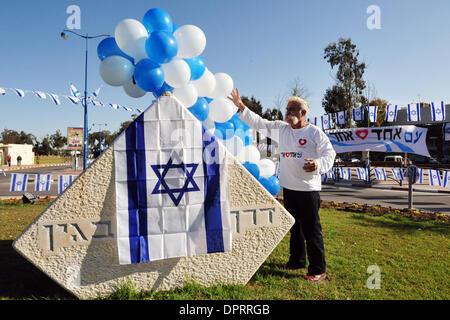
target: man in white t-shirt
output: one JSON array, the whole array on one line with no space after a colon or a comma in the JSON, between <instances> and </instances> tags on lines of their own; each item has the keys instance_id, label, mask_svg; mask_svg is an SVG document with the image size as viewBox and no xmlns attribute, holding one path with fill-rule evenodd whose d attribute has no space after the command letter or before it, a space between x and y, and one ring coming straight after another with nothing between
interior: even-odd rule
<instances>
[{"instance_id":1,"label":"man in white t-shirt","mask_svg":"<svg viewBox=\"0 0 450 320\"><path fill-rule=\"evenodd\" d=\"M280 155L279 178L280 184L283 188L284 206L295 217L295 223L291 229L290 248L290 258L285 267L289 269L306 268L306 252L309 260L308 273L304 278L309 281L317 282L326 278L326 270L325 253L321 226L319 217L321 180L321 174L326 173L332 168L336 154L327 136L322 130L306 121L306 116L310 106L307 101L299 97L292 97L288 99L285 121L269 121L254 113L245 106L239 96L239 89L234 89L229 98L240 110L239 118L254 130L263 130L272 139L278 142Z\"/></svg>"}]
</instances>

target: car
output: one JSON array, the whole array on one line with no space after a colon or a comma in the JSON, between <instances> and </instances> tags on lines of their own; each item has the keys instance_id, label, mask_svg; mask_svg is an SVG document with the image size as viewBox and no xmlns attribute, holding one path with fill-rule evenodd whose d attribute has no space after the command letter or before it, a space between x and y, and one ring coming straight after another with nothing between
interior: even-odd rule
<instances>
[{"instance_id":1,"label":"car","mask_svg":"<svg viewBox=\"0 0 450 320\"><path fill-rule=\"evenodd\" d=\"M360 160L355 158L351 158L351 162L360 162Z\"/></svg>"},{"instance_id":2,"label":"car","mask_svg":"<svg viewBox=\"0 0 450 320\"><path fill-rule=\"evenodd\" d=\"M385 156L384 159L385 162L402 162L404 161L402 156Z\"/></svg>"},{"instance_id":3,"label":"car","mask_svg":"<svg viewBox=\"0 0 450 320\"><path fill-rule=\"evenodd\" d=\"M341 158L337 157L335 157L335 162L339 163L343 162Z\"/></svg>"}]
</instances>

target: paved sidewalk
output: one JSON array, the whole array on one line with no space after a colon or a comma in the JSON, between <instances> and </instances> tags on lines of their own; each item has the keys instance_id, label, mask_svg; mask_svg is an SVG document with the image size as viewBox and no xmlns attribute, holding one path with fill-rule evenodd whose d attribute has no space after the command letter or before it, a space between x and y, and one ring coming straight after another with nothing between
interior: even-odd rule
<instances>
[{"instance_id":1,"label":"paved sidewalk","mask_svg":"<svg viewBox=\"0 0 450 320\"><path fill-rule=\"evenodd\" d=\"M71 166L73 165L70 163L64 163L62 164L38 164L30 165L16 166L12 166L10 167L6 165L0 165L0 172L4 172L22 170L34 168L52 167Z\"/></svg>"}]
</instances>

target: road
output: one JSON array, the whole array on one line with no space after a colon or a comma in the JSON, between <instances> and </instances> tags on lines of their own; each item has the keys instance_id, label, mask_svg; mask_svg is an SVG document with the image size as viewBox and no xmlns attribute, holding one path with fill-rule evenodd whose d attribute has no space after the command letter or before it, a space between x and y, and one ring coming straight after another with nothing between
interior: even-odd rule
<instances>
[{"instance_id":1,"label":"road","mask_svg":"<svg viewBox=\"0 0 450 320\"><path fill-rule=\"evenodd\" d=\"M328 185L322 186L321 199L325 201L331 201L363 204L384 206L382 207L404 208L408 208L408 192L403 190L391 190L370 188L350 187ZM417 209L428 211L438 211L444 214L450 214L450 198L449 194L413 191L413 207Z\"/></svg>"},{"instance_id":2,"label":"road","mask_svg":"<svg viewBox=\"0 0 450 320\"><path fill-rule=\"evenodd\" d=\"M408 192L403 190L393 190L370 188L351 187L331 185L324 185L321 192L321 198L325 201L332 201L373 205L378 205L386 207L402 208L406 208L408 204ZM414 191L413 196L413 206L417 209L429 211L438 211L445 214L450 214L450 198L449 194L425 192ZM53 173L53 181L50 192L34 192L34 181L28 183L27 191L39 196L57 196L57 190L58 186L57 179L57 175L62 174L72 174L70 167L49 167L31 169L16 171L20 173ZM0 173L0 197L17 197L21 199L23 192L9 192L10 178L9 171L6 177ZM34 180L34 175L29 178Z\"/></svg>"}]
</instances>

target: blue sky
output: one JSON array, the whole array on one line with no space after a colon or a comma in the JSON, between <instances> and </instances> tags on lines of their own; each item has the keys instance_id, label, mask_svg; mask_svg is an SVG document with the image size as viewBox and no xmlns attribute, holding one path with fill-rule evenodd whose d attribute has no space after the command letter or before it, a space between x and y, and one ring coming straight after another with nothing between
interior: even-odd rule
<instances>
[{"instance_id":1,"label":"blue sky","mask_svg":"<svg viewBox=\"0 0 450 320\"><path fill-rule=\"evenodd\" d=\"M450 4L449 0L418 1L356 0L281 1L265 0L220 0L110 1L99 0L81 1L50 0L36 1L15 0L2 3L0 14L0 87L42 91L51 93L69 95L69 82L73 82L81 92L84 88L84 41L70 34L67 40L60 39L60 33L65 26L68 15L65 8L76 3L81 9L81 29L75 31L91 35L106 33L113 35L115 27L121 20L128 18L141 20L147 10L156 7L166 10L177 25L192 24L203 29L207 40L206 48L202 55L208 68L214 73L225 72L231 76L242 95L255 96L265 108L274 108L277 95L286 93L293 80L298 77L308 89L312 117L324 114L321 102L325 90L333 84L333 71L323 58L323 50L329 43L337 41L340 37L351 38L360 51L360 60L368 64L364 79L374 86L379 97L400 105L419 101L450 101L450 65L448 61L450 50L450 23L448 19ZM70 126L83 126L83 113L81 105L73 105L64 100L60 107L47 100L41 100L28 93L22 100L8 91L6 96L0 96L0 131L6 128L33 133L40 139L47 133L52 134L58 129L65 133ZM146 108L154 99L151 93L139 99L129 98L121 88L105 85L99 75L99 60L95 51L100 40L90 40L89 45L88 70L88 93L103 85L99 100L137 108ZM131 112L89 106L89 128L94 123L107 123L106 129L116 131L121 122L131 119ZM369 30L365 24L370 15L366 11L369 5L378 5L381 11L381 29ZM97 126L93 130L106 128Z\"/></svg>"}]
</instances>

